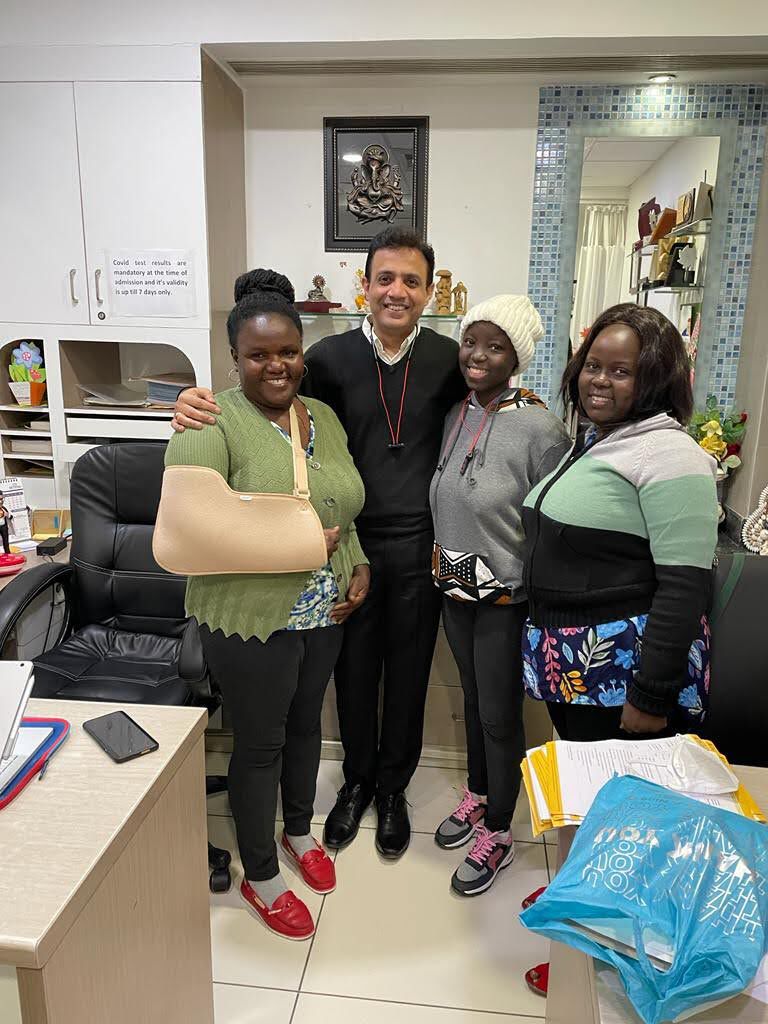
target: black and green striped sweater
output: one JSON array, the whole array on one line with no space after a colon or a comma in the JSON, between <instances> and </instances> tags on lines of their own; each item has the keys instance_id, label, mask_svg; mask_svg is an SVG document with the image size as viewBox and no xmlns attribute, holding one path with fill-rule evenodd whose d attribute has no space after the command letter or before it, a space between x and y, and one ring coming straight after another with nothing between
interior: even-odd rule
<instances>
[{"instance_id":1,"label":"black and green striped sweater","mask_svg":"<svg viewBox=\"0 0 768 1024\"><path fill-rule=\"evenodd\" d=\"M587 448L574 448L553 473L540 482L526 498L523 515L527 539L525 578L532 624L542 628L593 625L648 613L639 670L627 697L633 705L652 714L663 714L671 707L686 678L687 654L709 602L711 573L717 538L716 464L671 416L659 415L618 428Z\"/></svg>"}]
</instances>

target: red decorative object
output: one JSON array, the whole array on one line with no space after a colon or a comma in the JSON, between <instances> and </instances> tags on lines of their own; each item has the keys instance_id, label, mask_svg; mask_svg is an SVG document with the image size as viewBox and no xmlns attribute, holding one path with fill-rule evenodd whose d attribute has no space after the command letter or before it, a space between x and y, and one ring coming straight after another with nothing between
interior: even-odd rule
<instances>
[{"instance_id":1,"label":"red decorative object","mask_svg":"<svg viewBox=\"0 0 768 1024\"><path fill-rule=\"evenodd\" d=\"M295 302L295 308L301 312L312 313L327 313L331 309L336 308L340 308L342 304L337 302L323 301L314 301L307 300Z\"/></svg>"},{"instance_id":2,"label":"red decorative object","mask_svg":"<svg viewBox=\"0 0 768 1024\"><path fill-rule=\"evenodd\" d=\"M26 561L26 557L18 554L0 554L0 576L6 576L18 573L22 568Z\"/></svg>"}]
</instances>

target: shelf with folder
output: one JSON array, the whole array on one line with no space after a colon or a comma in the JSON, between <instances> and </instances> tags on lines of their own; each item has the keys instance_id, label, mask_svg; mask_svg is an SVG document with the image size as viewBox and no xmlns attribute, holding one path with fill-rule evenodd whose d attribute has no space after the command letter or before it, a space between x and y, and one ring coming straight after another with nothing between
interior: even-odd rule
<instances>
[{"instance_id":1,"label":"shelf with folder","mask_svg":"<svg viewBox=\"0 0 768 1024\"><path fill-rule=\"evenodd\" d=\"M178 379L180 389L196 379L188 358L180 349L161 343L132 343L92 341L64 341L60 345L65 432L66 436L57 447L57 452L71 441L79 445L124 440L169 440L171 433L172 406L148 404L153 387L168 390L170 378Z\"/></svg>"},{"instance_id":2,"label":"shelf with folder","mask_svg":"<svg viewBox=\"0 0 768 1024\"><path fill-rule=\"evenodd\" d=\"M23 480L28 477L46 479L53 479L53 456L40 457L9 455L5 454L3 458L5 475L9 477L19 477ZM28 502L32 503L27 495ZM46 463L45 467L42 463Z\"/></svg>"}]
</instances>

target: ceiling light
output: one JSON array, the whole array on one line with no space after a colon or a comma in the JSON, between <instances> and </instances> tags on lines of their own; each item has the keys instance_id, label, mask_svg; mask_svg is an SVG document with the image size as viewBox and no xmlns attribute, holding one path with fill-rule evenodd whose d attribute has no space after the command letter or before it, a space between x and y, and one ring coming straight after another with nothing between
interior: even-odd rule
<instances>
[{"instance_id":1,"label":"ceiling light","mask_svg":"<svg viewBox=\"0 0 768 1024\"><path fill-rule=\"evenodd\" d=\"M359 163L362 159L362 155L358 153L351 152L342 155L342 160L349 163Z\"/></svg>"},{"instance_id":2,"label":"ceiling light","mask_svg":"<svg viewBox=\"0 0 768 1024\"><path fill-rule=\"evenodd\" d=\"M665 84L673 81L677 78L676 74L670 73L658 73L649 76L649 82L656 84Z\"/></svg>"}]
</instances>

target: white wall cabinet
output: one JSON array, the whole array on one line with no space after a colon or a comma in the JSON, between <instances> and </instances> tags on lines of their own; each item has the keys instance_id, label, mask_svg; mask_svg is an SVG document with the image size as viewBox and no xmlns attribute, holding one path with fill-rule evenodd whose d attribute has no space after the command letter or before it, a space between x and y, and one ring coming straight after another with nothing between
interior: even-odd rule
<instances>
[{"instance_id":1,"label":"white wall cabinet","mask_svg":"<svg viewBox=\"0 0 768 1024\"><path fill-rule=\"evenodd\" d=\"M3 239L0 248L0 316L4 322L207 328L210 324L204 182L201 89L199 82L0 83L0 133L4 155L0 165L0 223ZM184 317L117 315L109 298L108 254L135 250L180 250L190 255L194 272L194 310Z\"/></svg>"},{"instance_id":2,"label":"white wall cabinet","mask_svg":"<svg viewBox=\"0 0 768 1024\"><path fill-rule=\"evenodd\" d=\"M0 136L3 154L0 167L0 315L4 321L74 324L90 322L78 168L76 126L72 83L0 83Z\"/></svg>"},{"instance_id":3,"label":"white wall cabinet","mask_svg":"<svg viewBox=\"0 0 768 1024\"><path fill-rule=\"evenodd\" d=\"M195 82L77 82L74 86L91 320L95 324L204 328L209 326L209 314L201 85ZM194 272L195 314L183 317L117 316L110 304L107 258L119 250L183 250L191 255Z\"/></svg>"}]
</instances>

